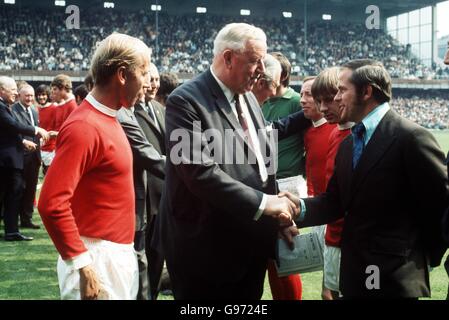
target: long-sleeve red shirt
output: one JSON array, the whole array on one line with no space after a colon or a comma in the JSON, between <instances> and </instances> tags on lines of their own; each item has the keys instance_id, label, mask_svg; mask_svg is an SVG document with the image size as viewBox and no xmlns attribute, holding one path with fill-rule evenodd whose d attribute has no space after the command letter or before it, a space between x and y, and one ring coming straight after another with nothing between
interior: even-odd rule
<instances>
[{"instance_id":1,"label":"long-sleeve red shirt","mask_svg":"<svg viewBox=\"0 0 449 320\"><path fill-rule=\"evenodd\" d=\"M45 107L40 107L38 108L39 116L39 126L44 129L48 131L55 131L54 127L55 107L53 104L51 104ZM54 138L52 139L51 139L45 144L41 146L41 150L44 151L51 152L55 150L56 143L56 139Z\"/></svg>"},{"instance_id":2,"label":"long-sleeve red shirt","mask_svg":"<svg viewBox=\"0 0 449 320\"><path fill-rule=\"evenodd\" d=\"M86 99L69 117L61 129L57 141L57 152L51 167L47 173L40 197L38 208L46 228L56 247L63 259L73 258L87 251L79 236L97 238L123 244L129 244L133 243L135 218L133 182L132 171L132 153L127 139L120 125L114 117L101 112L94 108Z\"/></svg>"},{"instance_id":3,"label":"long-sleeve red shirt","mask_svg":"<svg viewBox=\"0 0 449 320\"><path fill-rule=\"evenodd\" d=\"M329 148L327 156L326 169L326 188L334 171L335 159L338 150L341 143L351 132L349 128L340 130L337 126L332 132L329 138ZM343 218L327 225L325 237L325 243L329 246L340 247L341 234L343 227L344 220Z\"/></svg>"},{"instance_id":4,"label":"long-sleeve red shirt","mask_svg":"<svg viewBox=\"0 0 449 320\"><path fill-rule=\"evenodd\" d=\"M306 172L308 195L312 197L320 194L324 192L326 184L325 176L326 170L325 172L327 154L329 146L328 144L330 132L335 128L335 125L326 122L316 127L313 126L307 130L304 136L304 143L306 154Z\"/></svg>"},{"instance_id":5,"label":"long-sleeve red shirt","mask_svg":"<svg viewBox=\"0 0 449 320\"><path fill-rule=\"evenodd\" d=\"M75 98L72 98L60 105L55 106L54 117L54 129L52 130L59 131L62 127L62 126L71 113L77 108L77 104L76 103Z\"/></svg>"}]
</instances>

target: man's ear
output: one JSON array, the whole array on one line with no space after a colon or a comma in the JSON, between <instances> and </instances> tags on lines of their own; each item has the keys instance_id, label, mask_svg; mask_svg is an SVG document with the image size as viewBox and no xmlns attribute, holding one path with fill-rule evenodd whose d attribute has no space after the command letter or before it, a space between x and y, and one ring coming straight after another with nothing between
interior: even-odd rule
<instances>
[{"instance_id":1,"label":"man's ear","mask_svg":"<svg viewBox=\"0 0 449 320\"><path fill-rule=\"evenodd\" d=\"M372 98L373 96L373 87L371 85L367 85L364 89L363 95L363 99L366 100L368 100Z\"/></svg>"},{"instance_id":2,"label":"man's ear","mask_svg":"<svg viewBox=\"0 0 449 320\"><path fill-rule=\"evenodd\" d=\"M223 53L223 57L226 68L231 68L232 62L232 54L233 56L232 50L225 50Z\"/></svg>"},{"instance_id":3,"label":"man's ear","mask_svg":"<svg viewBox=\"0 0 449 320\"><path fill-rule=\"evenodd\" d=\"M125 84L127 77L127 71L125 66L120 66L116 71L116 78L121 85L125 85Z\"/></svg>"}]
</instances>

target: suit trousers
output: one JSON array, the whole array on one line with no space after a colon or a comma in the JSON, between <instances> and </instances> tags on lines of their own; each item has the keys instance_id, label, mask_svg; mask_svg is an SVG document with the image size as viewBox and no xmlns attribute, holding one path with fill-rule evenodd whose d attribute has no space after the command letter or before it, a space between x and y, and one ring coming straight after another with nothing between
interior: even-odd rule
<instances>
[{"instance_id":1,"label":"suit trousers","mask_svg":"<svg viewBox=\"0 0 449 320\"><path fill-rule=\"evenodd\" d=\"M39 158L38 158L35 153L24 155L23 185L23 195L20 209L19 214L21 223L26 223L31 222L34 210L34 203L36 192L36 187L37 187L40 164Z\"/></svg>"},{"instance_id":2,"label":"suit trousers","mask_svg":"<svg viewBox=\"0 0 449 320\"><path fill-rule=\"evenodd\" d=\"M157 225L157 215L151 215L148 226L146 236L146 252L148 263L148 275L150 290L150 300L156 300L160 290L161 282L161 278L163 270L164 262L164 257L162 253L157 249L151 246L152 241L152 237L156 234L154 231Z\"/></svg>"},{"instance_id":3,"label":"suit trousers","mask_svg":"<svg viewBox=\"0 0 449 320\"><path fill-rule=\"evenodd\" d=\"M149 290L148 271L148 264L145 247L145 224L142 230L135 231L134 242L134 250L136 251L138 268L139 272L138 283L138 287L137 300L149 300L149 296L150 292Z\"/></svg>"},{"instance_id":4,"label":"suit trousers","mask_svg":"<svg viewBox=\"0 0 449 320\"><path fill-rule=\"evenodd\" d=\"M18 225L19 210L22 198L22 178L23 170L19 169L0 167L0 195L3 195L1 202L3 202L3 209L5 234L15 233L19 232Z\"/></svg>"},{"instance_id":5,"label":"suit trousers","mask_svg":"<svg viewBox=\"0 0 449 320\"><path fill-rule=\"evenodd\" d=\"M241 278L229 283L225 283L217 284L214 278L211 283L207 281L208 279L197 277L181 272L173 271L168 261L168 268L172 282L174 296L176 300L227 300L231 299L236 300L260 300L263 294L264 283L265 275L267 270L268 258L254 257L248 266L244 267L248 272Z\"/></svg>"}]
</instances>

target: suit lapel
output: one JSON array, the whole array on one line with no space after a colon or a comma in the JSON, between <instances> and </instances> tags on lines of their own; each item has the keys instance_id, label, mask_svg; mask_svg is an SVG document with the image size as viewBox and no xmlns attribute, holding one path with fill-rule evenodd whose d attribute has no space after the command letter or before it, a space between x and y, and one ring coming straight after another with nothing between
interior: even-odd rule
<instances>
[{"instance_id":1,"label":"suit lapel","mask_svg":"<svg viewBox=\"0 0 449 320\"><path fill-rule=\"evenodd\" d=\"M35 125L35 126L39 126L39 121L37 111L34 109L30 109L32 110L32 114Z\"/></svg>"},{"instance_id":2,"label":"suit lapel","mask_svg":"<svg viewBox=\"0 0 449 320\"><path fill-rule=\"evenodd\" d=\"M397 137L391 132L389 124L393 121L394 113L390 110L381 121L377 127L373 135L364 150L357 166L353 173L352 182L352 193L354 193L367 176L372 168L379 162ZM352 165L352 142L351 144L351 167Z\"/></svg>"},{"instance_id":3,"label":"suit lapel","mask_svg":"<svg viewBox=\"0 0 449 320\"><path fill-rule=\"evenodd\" d=\"M138 104L135 108L135 113L142 117L152 128L154 132L156 132L159 134L161 134L160 130L158 128L154 122L150 117L146 111L139 105Z\"/></svg>"},{"instance_id":4,"label":"suit lapel","mask_svg":"<svg viewBox=\"0 0 449 320\"><path fill-rule=\"evenodd\" d=\"M161 134L164 134L165 132L165 120L162 114L162 112L158 106L153 105L153 107L155 114L157 120L159 125Z\"/></svg>"},{"instance_id":5,"label":"suit lapel","mask_svg":"<svg viewBox=\"0 0 449 320\"><path fill-rule=\"evenodd\" d=\"M24 110L20 104L16 104L13 108L17 109L15 110L16 115L18 115L20 119L17 119L21 122L25 124L32 125L30 118L27 116Z\"/></svg>"},{"instance_id":6,"label":"suit lapel","mask_svg":"<svg viewBox=\"0 0 449 320\"><path fill-rule=\"evenodd\" d=\"M215 105L217 109L222 115L235 131L238 136L244 141L243 130L230 105L222 90L217 82L213 76L210 70L205 73L207 83L212 93L215 98Z\"/></svg>"},{"instance_id":7,"label":"suit lapel","mask_svg":"<svg viewBox=\"0 0 449 320\"><path fill-rule=\"evenodd\" d=\"M250 103L250 100L247 93L244 97L256 131L256 133L259 143L260 150L266 164L267 163L271 163L271 161L278 161L273 159L273 157L277 157L277 155L274 155L267 132L265 128L265 121L261 112L259 104L255 105Z\"/></svg>"}]
</instances>

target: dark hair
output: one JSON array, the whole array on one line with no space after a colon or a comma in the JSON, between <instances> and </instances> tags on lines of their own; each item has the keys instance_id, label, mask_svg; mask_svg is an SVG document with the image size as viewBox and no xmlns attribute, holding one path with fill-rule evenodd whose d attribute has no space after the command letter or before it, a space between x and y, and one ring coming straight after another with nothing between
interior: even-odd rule
<instances>
[{"instance_id":1,"label":"dark hair","mask_svg":"<svg viewBox=\"0 0 449 320\"><path fill-rule=\"evenodd\" d=\"M85 99L89 92L86 86L87 85L82 84L75 88L74 92L72 93L76 96L80 96L83 101Z\"/></svg>"},{"instance_id":2,"label":"dark hair","mask_svg":"<svg viewBox=\"0 0 449 320\"><path fill-rule=\"evenodd\" d=\"M49 100L51 94L50 87L48 85L42 84L36 88L35 95L37 96L42 94L46 94Z\"/></svg>"},{"instance_id":3,"label":"dark hair","mask_svg":"<svg viewBox=\"0 0 449 320\"><path fill-rule=\"evenodd\" d=\"M288 87L289 86L291 71L291 64L287 58L280 52L272 52L274 53L269 53L274 57L280 62L282 70L281 75L281 82L280 82L284 87Z\"/></svg>"},{"instance_id":4,"label":"dark hair","mask_svg":"<svg viewBox=\"0 0 449 320\"><path fill-rule=\"evenodd\" d=\"M165 103L168 97L171 93L179 84L179 80L176 74L169 72L165 72L167 73L162 73L160 76L160 87L157 93L157 96Z\"/></svg>"},{"instance_id":5,"label":"dark hair","mask_svg":"<svg viewBox=\"0 0 449 320\"><path fill-rule=\"evenodd\" d=\"M61 90L64 89L67 91L71 91L72 87L72 82L69 76L68 76L64 74L60 74L56 76L51 83L51 87L55 86L59 89Z\"/></svg>"},{"instance_id":6,"label":"dark hair","mask_svg":"<svg viewBox=\"0 0 449 320\"><path fill-rule=\"evenodd\" d=\"M94 81L91 73L89 72L85 78L84 80L84 84L87 90L90 91L92 90L94 85Z\"/></svg>"},{"instance_id":7,"label":"dark hair","mask_svg":"<svg viewBox=\"0 0 449 320\"><path fill-rule=\"evenodd\" d=\"M373 91L373 96L376 101L380 103L390 102L392 95L392 81L390 76L383 64L375 60L367 59L361 59L357 60L352 60L342 66L353 71L353 72L350 78L351 83L353 83L356 89L358 96L361 96L367 86L371 86Z\"/></svg>"}]
</instances>

